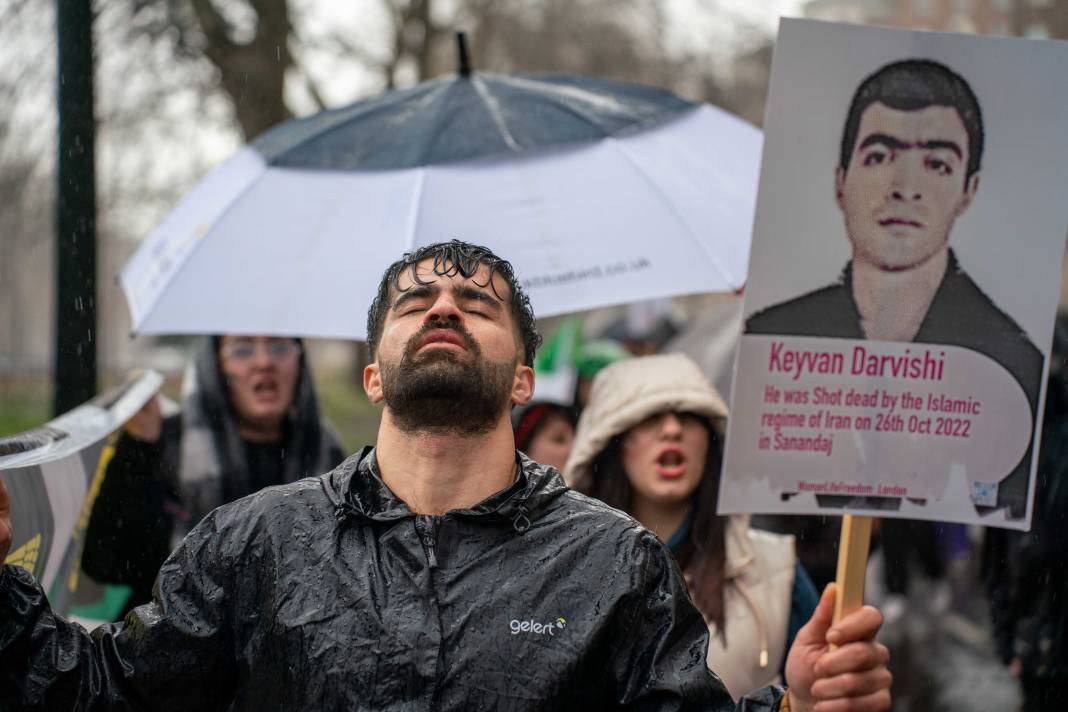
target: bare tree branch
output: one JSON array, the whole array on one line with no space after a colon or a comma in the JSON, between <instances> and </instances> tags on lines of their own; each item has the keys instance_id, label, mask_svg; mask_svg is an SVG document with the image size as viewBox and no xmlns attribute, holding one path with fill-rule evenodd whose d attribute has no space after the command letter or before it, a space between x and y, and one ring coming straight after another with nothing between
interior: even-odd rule
<instances>
[{"instance_id":1,"label":"bare tree branch","mask_svg":"<svg viewBox=\"0 0 1068 712\"><path fill-rule=\"evenodd\" d=\"M226 21L215 7L211 0L188 0L198 22L199 28L207 40L207 44L204 49L206 54L217 64L225 60L227 53L234 50L235 46L230 37L230 29Z\"/></svg>"},{"instance_id":2,"label":"bare tree branch","mask_svg":"<svg viewBox=\"0 0 1068 712\"><path fill-rule=\"evenodd\" d=\"M294 66L299 72L304 82L305 88L319 111L328 108L311 73L301 58L299 54L291 51L290 54ZM299 43L299 40L294 33L293 40Z\"/></svg>"}]
</instances>

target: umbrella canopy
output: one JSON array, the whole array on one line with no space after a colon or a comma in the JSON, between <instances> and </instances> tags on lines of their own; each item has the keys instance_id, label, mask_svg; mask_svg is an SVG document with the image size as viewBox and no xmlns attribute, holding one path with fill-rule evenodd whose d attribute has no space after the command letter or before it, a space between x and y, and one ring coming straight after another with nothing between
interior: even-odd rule
<instances>
[{"instance_id":1,"label":"umbrella canopy","mask_svg":"<svg viewBox=\"0 0 1068 712\"><path fill-rule=\"evenodd\" d=\"M739 289L745 277L762 139L758 129L716 108L691 104L660 90L618 82L566 76L513 77L473 74L438 80L281 125L237 153L192 189L141 246L119 275L137 333L257 333L364 339L365 315L385 266L413 247L454 238L484 244L513 263L539 317L685 293Z\"/></svg>"},{"instance_id":2,"label":"umbrella canopy","mask_svg":"<svg viewBox=\"0 0 1068 712\"><path fill-rule=\"evenodd\" d=\"M664 90L642 85L575 75L501 75L480 73L436 79L344 107L285 122L254 141L252 146L270 166L310 170L391 170L465 161L495 155L524 153L528 151L625 135L654 125L696 106Z\"/></svg>"}]
</instances>

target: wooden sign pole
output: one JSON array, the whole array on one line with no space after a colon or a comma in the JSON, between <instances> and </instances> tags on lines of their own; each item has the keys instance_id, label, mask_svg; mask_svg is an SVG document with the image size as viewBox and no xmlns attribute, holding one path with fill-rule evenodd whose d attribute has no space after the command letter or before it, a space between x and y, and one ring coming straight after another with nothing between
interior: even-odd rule
<instances>
[{"instance_id":1,"label":"wooden sign pole","mask_svg":"<svg viewBox=\"0 0 1068 712\"><path fill-rule=\"evenodd\" d=\"M844 616L862 607L864 595L864 585L869 551L872 517L846 514L842 520L836 580L836 598L833 621L837 622Z\"/></svg>"}]
</instances>

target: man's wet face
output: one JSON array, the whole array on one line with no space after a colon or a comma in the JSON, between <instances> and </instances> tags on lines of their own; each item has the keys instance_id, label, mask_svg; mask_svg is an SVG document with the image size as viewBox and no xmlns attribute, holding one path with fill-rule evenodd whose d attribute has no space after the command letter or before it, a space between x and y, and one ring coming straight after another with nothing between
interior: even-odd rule
<instances>
[{"instance_id":1,"label":"man's wet face","mask_svg":"<svg viewBox=\"0 0 1068 712\"><path fill-rule=\"evenodd\" d=\"M977 176L965 179L968 156L968 133L956 109L943 106L930 106L914 111L901 111L877 102L868 107L861 116L857 140L848 168L837 170L836 183L837 200L844 216L847 233L852 244L855 262L865 263L886 271L902 271L920 266L946 248L953 222L966 208L975 192Z\"/></svg>"},{"instance_id":2,"label":"man's wet face","mask_svg":"<svg viewBox=\"0 0 1068 712\"><path fill-rule=\"evenodd\" d=\"M476 434L490 430L508 408L518 357L515 334L507 302L508 286L497 276L491 285L486 267L469 280L459 275L442 276L432 273L433 262L428 260L417 267L423 284L415 282L408 271L402 273L397 290L393 293L378 351L383 396L398 427L410 431L440 430Z\"/></svg>"}]
</instances>

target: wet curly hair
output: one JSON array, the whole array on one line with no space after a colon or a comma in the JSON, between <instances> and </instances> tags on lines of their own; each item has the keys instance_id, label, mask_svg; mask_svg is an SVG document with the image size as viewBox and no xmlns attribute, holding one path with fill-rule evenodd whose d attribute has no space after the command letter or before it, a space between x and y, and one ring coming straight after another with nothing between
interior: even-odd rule
<instances>
[{"instance_id":1,"label":"wet curly hair","mask_svg":"<svg viewBox=\"0 0 1068 712\"><path fill-rule=\"evenodd\" d=\"M367 343L372 359L376 356L387 311L391 305L390 290L402 291L399 285L400 275L407 269L415 285L427 283L416 273L417 264L433 258L433 273L439 276L450 277L457 274L468 279L472 278L483 264L489 268L488 285L496 291L492 281L495 274L500 275L509 286L511 298L507 300L517 335L522 342L524 365L533 366L534 356L541 342L529 298L521 288L511 264L485 247L456 240L421 247L408 253L388 267L384 273L367 316ZM503 295L496 295L503 300Z\"/></svg>"}]
</instances>

